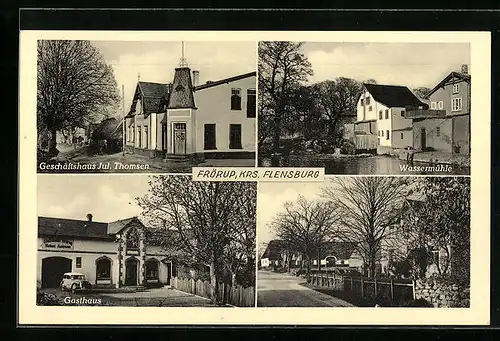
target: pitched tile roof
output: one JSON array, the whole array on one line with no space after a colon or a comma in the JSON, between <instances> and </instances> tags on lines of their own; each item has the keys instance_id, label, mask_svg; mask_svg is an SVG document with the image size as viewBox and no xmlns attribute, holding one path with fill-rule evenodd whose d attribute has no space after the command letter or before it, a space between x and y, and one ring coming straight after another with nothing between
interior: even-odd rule
<instances>
[{"instance_id":1,"label":"pitched tile roof","mask_svg":"<svg viewBox=\"0 0 500 341\"><path fill-rule=\"evenodd\" d=\"M217 81L208 82L204 84L199 85L195 87L194 86L194 91L197 91L216 86L223 84L225 84L242 79L254 76L256 76L256 72L251 72L247 73L235 76Z\"/></svg>"},{"instance_id":2,"label":"pitched tile roof","mask_svg":"<svg viewBox=\"0 0 500 341\"><path fill-rule=\"evenodd\" d=\"M193 89L190 69L187 67L183 67L177 68L175 70L174 78L172 86L172 90L169 101L168 106L169 109L186 108L195 108L194 98L193 93Z\"/></svg>"},{"instance_id":3,"label":"pitched tile roof","mask_svg":"<svg viewBox=\"0 0 500 341\"><path fill-rule=\"evenodd\" d=\"M154 113L165 112L167 104L169 100L172 85L170 83L166 84L162 83L145 82L139 81L136 87L136 90L129 114L125 117L132 117L136 109L137 101L139 98L141 101L143 106L144 114L148 115Z\"/></svg>"},{"instance_id":4,"label":"pitched tile roof","mask_svg":"<svg viewBox=\"0 0 500 341\"><path fill-rule=\"evenodd\" d=\"M74 237L84 238L103 239L114 239L114 236L108 234L108 225L107 223L83 220L66 219L60 218L38 217L38 236L51 236Z\"/></svg>"},{"instance_id":5,"label":"pitched tile roof","mask_svg":"<svg viewBox=\"0 0 500 341\"><path fill-rule=\"evenodd\" d=\"M128 226L132 221L136 220L142 225L136 216L124 219L115 221L108 224L108 233L111 234L115 234L119 233L122 229Z\"/></svg>"},{"instance_id":6,"label":"pitched tile roof","mask_svg":"<svg viewBox=\"0 0 500 341\"><path fill-rule=\"evenodd\" d=\"M350 242L336 241L324 243L322 248L320 248L320 253L321 259L325 259L326 256L335 256L337 259L342 260L349 259L355 250L355 243ZM262 256L262 258L268 258L271 260L281 260L281 252L286 249L285 243L281 240L272 240L268 243L267 247Z\"/></svg>"},{"instance_id":7,"label":"pitched tile roof","mask_svg":"<svg viewBox=\"0 0 500 341\"><path fill-rule=\"evenodd\" d=\"M416 97L416 95L405 86L386 85L372 84L365 83L364 85L367 90L373 97L376 101L388 107L412 107L425 106L427 105Z\"/></svg>"},{"instance_id":8,"label":"pitched tile roof","mask_svg":"<svg viewBox=\"0 0 500 341\"><path fill-rule=\"evenodd\" d=\"M281 240L270 240L262 256L262 258L267 258L270 260L281 260L281 253L285 248L285 243Z\"/></svg>"}]
</instances>

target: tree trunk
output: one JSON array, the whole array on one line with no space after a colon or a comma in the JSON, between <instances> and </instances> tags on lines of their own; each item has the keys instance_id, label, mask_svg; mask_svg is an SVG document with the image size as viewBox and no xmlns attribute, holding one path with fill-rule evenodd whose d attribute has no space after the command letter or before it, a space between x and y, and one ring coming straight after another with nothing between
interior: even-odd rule
<instances>
[{"instance_id":1,"label":"tree trunk","mask_svg":"<svg viewBox=\"0 0 500 341\"><path fill-rule=\"evenodd\" d=\"M211 283L213 290L211 300L213 304L219 304L218 289L219 288L218 283L216 270L216 266L215 262L212 262L209 268L210 268L210 277Z\"/></svg>"},{"instance_id":2,"label":"tree trunk","mask_svg":"<svg viewBox=\"0 0 500 341\"><path fill-rule=\"evenodd\" d=\"M59 151L57 149L56 130L54 129L49 133L51 134L49 142L48 151L48 156L51 157L57 156L59 153Z\"/></svg>"}]
</instances>

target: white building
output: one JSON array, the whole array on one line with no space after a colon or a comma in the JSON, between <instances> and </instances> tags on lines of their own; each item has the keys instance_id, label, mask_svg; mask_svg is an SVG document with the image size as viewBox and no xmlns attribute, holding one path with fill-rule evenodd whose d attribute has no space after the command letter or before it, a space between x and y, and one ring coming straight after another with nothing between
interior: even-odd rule
<instances>
[{"instance_id":1,"label":"white building","mask_svg":"<svg viewBox=\"0 0 500 341\"><path fill-rule=\"evenodd\" d=\"M405 148L413 145L412 119L405 118L405 111L413 109L425 109L429 106L419 99L410 89L405 86L370 84L364 84L364 89L358 101L357 110L357 121L358 131L362 130L369 134L377 134L379 149L390 148Z\"/></svg>"},{"instance_id":2,"label":"white building","mask_svg":"<svg viewBox=\"0 0 500 341\"><path fill-rule=\"evenodd\" d=\"M256 121L256 71L198 85L199 71L192 71L187 67L178 67L175 71L172 83L165 84L138 82L130 112L126 115L125 132L126 151L155 157L179 160L213 158L240 158L255 159Z\"/></svg>"},{"instance_id":3,"label":"white building","mask_svg":"<svg viewBox=\"0 0 500 341\"><path fill-rule=\"evenodd\" d=\"M88 214L86 220L78 220L43 217L38 217L38 235L37 280L40 286L45 288L58 287L64 272L76 272L83 273L93 286L115 287L145 285L143 286L160 286L170 284L170 279L177 273L171 257L164 252L160 246L150 244L145 238L145 227L137 217L130 218L109 223L98 222L92 221L92 215Z\"/></svg>"}]
</instances>

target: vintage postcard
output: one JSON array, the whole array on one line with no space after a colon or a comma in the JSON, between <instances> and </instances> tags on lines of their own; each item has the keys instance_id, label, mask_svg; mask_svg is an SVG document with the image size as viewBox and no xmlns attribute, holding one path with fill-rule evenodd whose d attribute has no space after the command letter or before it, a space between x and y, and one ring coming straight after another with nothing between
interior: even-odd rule
<instances>
[{"instance_id":1,"label":"vintage postcard","mask_svg":"<svg viewBox=\"0 0 500 341\"><path fill-rule=\"evenodd\" d=\"M490 280L490 194L490 33L483 32L118 31L20 31L20 135L18 321L20 325L483 325L489 324Z\"/></svg>"}]
</instances>

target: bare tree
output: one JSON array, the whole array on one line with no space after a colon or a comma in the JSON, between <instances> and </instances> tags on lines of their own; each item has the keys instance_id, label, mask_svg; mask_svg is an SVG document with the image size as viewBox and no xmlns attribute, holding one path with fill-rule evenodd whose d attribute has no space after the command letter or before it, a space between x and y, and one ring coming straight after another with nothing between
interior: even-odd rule
<instances>
[{"instance_id":1,"label":"bare tree","mask_svg":"<svg viewBox=\"0 0 500 341\"><path fill-rule=\"evenodd\" d=\"M39 134L45 131L50 132L49 151L50 156L57 155L56 142L56 131L72 131L77 127L84 127L88 122L92 122L103 116L107 116L107 110L110 106L114 108L118 105L119 94L112 67L106 63L98 49L91 45L90 41L68 40L39 40L38 45L38 57L37 97L38 127Z\"/></svg>"},{"instance_id":2,"label":"bare tree","mask_svg":"<svg viewBox=\"0 0 500 341\"><path fill-rule=\"evenodd\" d=\"M376 273L376 264L381 258L384 241L390 239L397 231L397 227L400 223L407 191L407 179L399 177L356 177L352 178L335 178L332 185L325 188L322 195L336 206L339 218L339 238L354 244L357 252L363 260L364 266L368 271L368 276L373 277Z\"/></svg>"},{"instance_id":3,"label":"bare tree","mask_svg":"<svg viewBox=\"0 0 500 341\"><path fill-rule=\"evenodd\" d=\"M429 93L431 89L427 87L421 87L413 89L413 91L419 98L424 99L426 98Z\"/></svg>"},{"instance_id":4,"label":"bare tree","mask_svg":"<svg viewBox=\"0 0 500 341\"><path fill-rule=\"evenodd\" d=\"M256 182L202 182L194 181L188 176L154 176L150 182L150 188L147 195L137 200L143 211L142 215L149 225L158 229L172 229L176 230L175 240L170 240L165 242L168 247L175 245L178 251L182 251L195 261L209 267L211 281L214 292L211 299L216 303L220 303L220 298L217 294L219 282L224 276L224 271L230 268L234 271L241 265L243 261L252 262L255 254L255 236ZM236 257L240 260L239 264L228 264L229 257Z\"/></svg>"},{"instance_id":5,"label":"bare tree","mask_svg":"<svg viewBox=\"0 0 500 341\"><path fill-rule=\"evenodd\" d=\"M316 256L322 244L334 238L336 234L336 223L338 219L338 214L333 204L325 201L312 201L300 196L297 201L284 203L285 212L278 214L271 223L271 228L275 231L277 236L287 247L288 255L294 251L299 252L306 261L306 275L309 276L311 265L311 259Z\"/></svg>"},{"instance_id":6,"label":"bare tree","mask_svg":"<svg viewBox=\"0 0 500 341\"><path fill-rule=\"evenodd\" d=\"M291 98L295 89L297 89L302 82L306 81L308 76L313 74L310 63L300 50L302 43L298 42L276 41L271 42L259 42L259 63L258 67L259 75L259 146L270 134L273 139L273 149L277 151L279 146L282 124L288 111L286 107L292 105Z\"/></svg>"}]
</instances>

